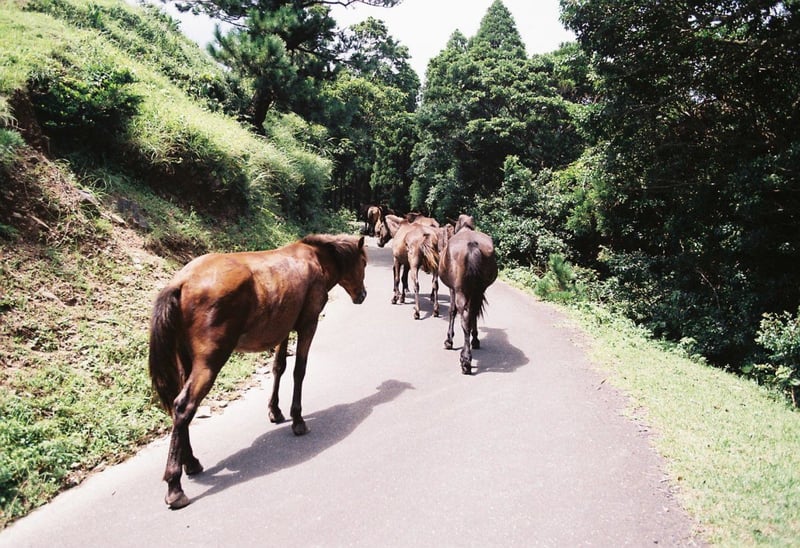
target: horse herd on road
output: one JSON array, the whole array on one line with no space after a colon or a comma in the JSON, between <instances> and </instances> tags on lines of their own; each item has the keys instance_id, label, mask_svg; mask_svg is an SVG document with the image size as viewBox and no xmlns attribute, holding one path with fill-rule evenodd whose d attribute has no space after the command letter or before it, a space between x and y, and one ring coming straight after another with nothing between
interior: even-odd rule
<instances>
[{"instance_id":1,"label":"horse herd on road","mask_svg":"<svg viewBox=\"0 0 800 548\"><path fill-rule=\"evenodd\" d=\"M363 236L316 234L275 250L202 255L189 263L159 293L154 304L150 323L149 370L153 387L173 423L164 477L169 487L164 502L174 510L190 504L180 484L183 470L189 476L201 473L204 469L192 451L188 427L202 399L208 394L220 370L234 351L257 352L274 349L273 386L268 408L271 423L285 422L278 400L280 381L285 370L290 332L297 334L291 408L292 430L298 436L308 432L302 413L301 396L309 349L330 290L338 283L358 305L367 297L364 282L367 260ZM465 340L460 355L462 374L471 375L472 348L479 348L477 321L484 309L486 289L496 280L497 268L492 238L476 229L472 217L462 214L455 223L441 226L434 219L418 215L396 216L376 206L363 231L378 238L380 248L393 239L393 303L403 303L410 273L415 297L414 318L419 318L419 269L433 275L433 314L439 316L438 279L450 289L450 312L445 348L452 349L455 317L459 315Z\"/></svg>"}]
</instances>

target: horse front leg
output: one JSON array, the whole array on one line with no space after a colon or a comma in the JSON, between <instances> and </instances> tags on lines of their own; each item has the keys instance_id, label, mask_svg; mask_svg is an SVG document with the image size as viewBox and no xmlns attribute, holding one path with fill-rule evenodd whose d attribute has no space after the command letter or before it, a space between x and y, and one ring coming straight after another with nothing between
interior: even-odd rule
<instances>
[{"instance_id":1,"label":"horse front leg","mask_svg":"<svg viewBox=\"0 0 800 548\"><path fill-rule=\"evenodd\" d=\"M431 299L433 303L433 313L434 317L439 317L439 312L438 291L439 287L438 278L438 274L435 270L432 275L433 277L432 286Z\"/></svg>"},{"instance_id":2,"label":"horse front leg","mask_svg":"<svg viewBox=\"0 0 800 548\"><path fill-rule=\"evenodd\" d=\"M302 388L306 371L308 353L317 325L316 321L303 329L298 331L298 339L294 370L294 386L292 403L291 407L292 427L293 433L297 436L305 435L309 430L302 416Z\"/></svg>"},{"instance_id":3,"label":"horse front leg","mask_svg":"<svg viewBox=\"0 0 800 548\"><path fill-rule=\"evenodd\" d=\"M279 407L279 394L280 380L285 370L288 345L288 337L275 348L275 354L272 365L273 383L273 387L271 397L268 405L269 413L268 413L270 422L277 424L284 422L285 418Z\"/></svg>"},{"instance_id":4,"label":"horse front leg","mask_svg":"<svg viewBox=\"0 0 800 548\"><path fill-rule=\"evenodd\" d=\"M401 265L396 257L393 264L393 297L391 302L392 304L403 303L404 299L399 292L400 276L400 271Z\"/></svg>"},{"instance_id":5,"label":"horse front leg","mask_svg":"<svg viewBox=\"0 0 800 548\"><path fill-rule=\"evenodd\" d=\"M453 348L454 324L455 318L457 314L456 293L451 287L450 293L449 322L446 339L444 343L445 348L449 350Z\"/></svg>"}]
</instances>

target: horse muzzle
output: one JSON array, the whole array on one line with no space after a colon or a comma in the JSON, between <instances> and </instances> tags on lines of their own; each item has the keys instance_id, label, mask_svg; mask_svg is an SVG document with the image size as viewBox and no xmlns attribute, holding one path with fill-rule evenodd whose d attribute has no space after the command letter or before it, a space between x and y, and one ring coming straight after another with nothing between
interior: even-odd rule
<instances>
[{"instance_id":1,"label":"horse muzzle","mask_svg":"<svg viewBox=\"0 0 800 548\"><path fill-rule=\"evenodd\" d=\"M357 295L352 297L352 300L354 304L362 304L366 298L367 294L366 290L362 288L362 291L358 294Z\"/></svg>"}]
</instances>

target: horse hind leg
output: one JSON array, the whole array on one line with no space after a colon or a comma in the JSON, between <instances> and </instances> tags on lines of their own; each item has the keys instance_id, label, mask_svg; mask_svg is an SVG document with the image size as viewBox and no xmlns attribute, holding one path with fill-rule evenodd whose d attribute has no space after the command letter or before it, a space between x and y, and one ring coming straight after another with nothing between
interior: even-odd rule
<instances>
[{"instance_id":1,"label":"horse hind leg","mask_svg":"<svg viewBox=\"0 0 800 548\"><path fill-rule=\"evenodd\" d=\"M471 341L471 345L472 349L480 349L480 343L478 335L477 322L477 313L472 312L470 322L471 320L470 330L472 337Z\"/></svg>"},{"instance_id":2,"label":"horse hind leg","mask_svg":"<svg viewBox=\"0 0 800 548\"><path fill-rule=\"evenodd\" d=\"M270 422L277 424L284 422L285 418L279 407L279 390L281 377L285 370L288 345L288 337L278 345L275 350L275 354L272 367L273 381L273 388L268 407L269 411L268 415Z\"/></svg>"},{"instance_id":3,"label":"horse hind leg","mask_svg":"<svg viewBox=\"0 0 800 548\"><path fill-rule=\"evenodd\" d=\"M171 509L178 509L187 506L190 501L183 491L181 484L182 469L185 468L187 475L194 475L202 472L203 468L198 459L194 456L189 437L189 425L195 413L200 402L210 390L218 370L196 362L191 373L175 402L173 414L173 425L167 462L163 479L168 483L168 491L164 501Z\"/></svg>"},{"instance_id":4,"label":"horse hind leg","mask_svg":"<svg viewBox=\"0 0 800 548\"><path fill-rule=\"evenodd\" d=\"M470 306L471 308L471 322L470 329L472 337L472 341L471 344L473 349L480 349L480 343L478 334L477 323L478 318L481 314L481 309L484 302L484 294L482 290L479 294L474 295Z\"/></svg>"},{"instance_id":5,"label":"horse hind leg","mask_svg":"<svg viewBox=\"0 0 800 548\"><path fill-rule=\"evenodd\" d=\"M464 335L464 344L461 351L460 358L460 363L463 375L470 375L472 372L471 363L472 357L470 339L471 328L473 321L472 315L469 306L465 306L460 309L462 331Z\"/></svg>"},{"instance_id":6,"label":"horse hind leg","mask_svg":"<svg viewBox=\"0 0 800 548\"><path fill-rule=\"evenodd\" d=\"M451 287L450 292L449 320L446 338L444 343L444 347L449 350L453 348L454 326L455 318L458 312L456 292Z\"/></svg>"},{"instance_id":7,"label":"horse hind leg","mask_svg":"<svg viewBox=\"0 0 800 548\"><path fill-rule=\"evenodd\" d=\"M413 286L414 294L414 302L413 319L420 319L419 289L419 266L414 266L411 270L411 282Z\"/></svg>"}]
</instances>

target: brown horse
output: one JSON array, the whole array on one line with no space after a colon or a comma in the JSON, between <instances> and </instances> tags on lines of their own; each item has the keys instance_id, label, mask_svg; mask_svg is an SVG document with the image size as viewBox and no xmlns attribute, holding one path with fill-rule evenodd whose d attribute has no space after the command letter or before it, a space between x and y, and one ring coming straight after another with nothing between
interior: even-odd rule
<instances>
[{"instance_id":1,"label":"brown horse","mask_svg":"<svg viewBox=\"0 0 800 548\"><path fill-rule=\"evenodd\" d=\"M207 395L217 375L233 351L258 352L274 347L273 388L269 406L269 419L277 424L286 420L278 406L279 380L285 369L289 333L294 330L297 334L293 397L291 405L292 429L296 435L306 434L307 428L302 417L301 396L309 349L316 330L319 316L328 298L328 292L337 284L341 285L356 304L362 303L367 295L363 284L367 260L363 238L345 235L310 235L292 244L270 251L204 255L187 264L159 294L155 302L150 330L149 371L155 389L164 407L172 415L173 425L164 479L169 484L165 502L172 508L180 508L190 503L180 483L182 466L188 475L200 473L204 469L193 453L189 437L189 425L202 399Z\"/></svg>"},{"instance_id":2,"label":"brown horse","mask_svg":"<svg viewBox=\"0 0 800 548\"><path fill-rule=\"evenodd\" d=\"M450 307L448 331L444 346L448 349L453 348L454 323L456 315L460 315L464 341L460 356L460 362L463 374L471 374L472 348L480 348L477 327L477 319L482 315L485 303L485 290L496 280L498 269L491 237L474 229L474 220L469 215L461 215L455 227L455 232L447 243L438 268L439 277L450 289Z\"/></svg>"},{"instance_id":3,"label":"brown horse","mask_svg":"<svg viewBox=\"0 0 800 548\"><path fill-rule=\"evenodd\" d=\"M430 217L425 216L421 213L417 212L410 212L405 215L406 220L411 223L416 223L435 228L439 228L439 223L434 219Z\"/></svg>"},{"instance_id":4,"label":"brown horse","mask_svg":"<svg viewBox=\"0 0 800 548\"><path fill-rule=\"evenodd\" d=\"M414 222L409 222L403 218L392 215L385 215L378 226L378 247L383 247L390 239L394 239L393 252L393 293L392 304L405 302L405 293L408 287L407 276L411 273L415 302L413 315L414 319L420 319L419 290L419 268L433 276L431 299L433 303L433 313L434 317L439 317L438 288L438 275L437 271L439 258L438 243L438 229ZM398 288L402 278L402 291Z\"/></svg>"},{"instance_id":5,"label":"brown horse","mask_svg":"<svg viewBox=\"0 0 800 548\"><path fill-rule=\"evenodd\" d=\"M382 214L382 210L381 206L375 205L369 205L366 211L364 233L370 236L374 236L376 223L380 220Z\"/></svg>"}]
</instances>

